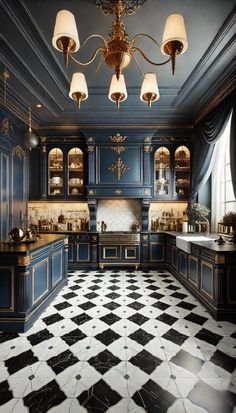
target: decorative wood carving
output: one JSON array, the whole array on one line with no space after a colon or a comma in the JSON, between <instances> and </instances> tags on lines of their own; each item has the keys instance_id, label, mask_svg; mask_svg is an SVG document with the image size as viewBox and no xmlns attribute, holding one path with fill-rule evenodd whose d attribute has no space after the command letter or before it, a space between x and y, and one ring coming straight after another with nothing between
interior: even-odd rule
<instances>
[{"instance_id":1,"label":"decorative wood carving","mask_svg":"<svg viewBox=\"0 0 236 413\"><path fill-rule=\"evenodd\" d=\"M1 133L5 135L6 136L8 136L11 128L11 125L7 117L6 117L2 120L1 125Z\"/></svg>"},{"instance_id":2,"label":"decorative wood carving","mask_svg":"<svg viewBox=\"0 0 236 413\"><path fill-rule=\"evenodd\" d=\"M130 168L126 165L125 164L120 157L118 158L117 159L115 163L113 163L109 168L108 166L109 171L110 171L116 174L117 175L117 179L120 180L120 179L124 173L126 173Z\"/></svg>"},{"instance_id":3,"label":"decorative wood carving","mask_svg":"<svg viewBox=\"0 0 236 413\"><path fill-rule=\"evenodd\" d=\"M111 150L115 152L119 155L127 150L127 147L121 146L114 146L109 148L111 149Z\"/></svg>"},{"instance_id":4,"label":"decorative wood carving","mask_svg":"<svg viewBox=\"0 0 236 413\"><path fill-rule=\"evenodd\" d=\"M19 145L17 145L13 147L13 151L12 152L13 156L16 156L21 160L25 159L26 155L24 149Z\"/></svg>"},{"instance_id":5,"label":"decorative wood carving","mask_svg":"<svg viewBox=\"0 0 236 413\"><path fill-rule=\"evenodd\" d=\"M115 143L123 143L127 138L127 136L123 136L118 133L116 135L112 136L110 136L111 141Z\"/></svg>"}]
</instances>

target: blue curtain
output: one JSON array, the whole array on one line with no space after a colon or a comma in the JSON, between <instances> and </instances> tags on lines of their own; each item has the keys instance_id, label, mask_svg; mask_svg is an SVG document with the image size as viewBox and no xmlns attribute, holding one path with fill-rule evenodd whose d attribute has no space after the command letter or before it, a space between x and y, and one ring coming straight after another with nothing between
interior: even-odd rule
<instances>
[{"instance_id":1,"label":"blue curtain","mask_svg":"<svg viewBox=\"0 0 236 413\"><path fill-rule=\"evenodd\" d=\"M193 156L192 177L190 197L190 202L196 201L197 194L202 184L209 178L212 168L211 161L216 143L228 121L230 116L235 98L235 92L232 93L225 99L197 125L196 132L194 136L194 147ZM234 179L236 175L236 153L235 132L233 139L232 134L232 128L231 130L231 148L233 152L232 156L233 172Z\"/></svg>"}]
</instances>

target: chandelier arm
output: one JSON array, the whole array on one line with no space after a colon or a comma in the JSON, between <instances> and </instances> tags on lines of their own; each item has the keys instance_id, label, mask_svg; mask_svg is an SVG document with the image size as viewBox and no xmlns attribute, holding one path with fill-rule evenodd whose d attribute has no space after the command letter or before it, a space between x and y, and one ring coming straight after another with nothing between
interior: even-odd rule
<instances>
[{"instance_id":1,"label":"chandelier arm","mask_svg":"<svg viewBox=\"0 0 236 413\"><path fill-rule=\"evenodd\" d=\"M145 76L145 75L141 67L140 66L138 61L135 55L132 53L132 56L140 72L143 77Z\"/></svg>"},{"instance_id":2,"label":"chandelier arm","mask_svg":"<svg viewBox=\"0 0 236 413\"><path fill-rule=\"evenodd\" d=\"M103 48L99 47L101 48L97 48L94 52L90 60L86 62L81 62L76 59L72 54L69 54L69 55L73 61L74 61L80 65L85 66L89 65L91 63L95 60L96 57L99 52L103 52Z\"/></svg>"},{"instance_id":3,"label":"chandelier arm","mask_svg":"<svg viewBox=\"0 0 236 413\"><path fill-rule=\"evenodd\" d=\"M105 46L107 47L107 42L105 38L101 35L97 34L93 34L89 36L88 36L81 45L82 48L87 42L89 40L92 38L98 38L102 39Z\"/></svg>"},{"instance_id":4,"label":"chandelier arm","mask_svg":"<svg viewBox=\"0 0 236 413\"><path fill-rule=\"evenodd\" d=\"M136 35L132 38L131 43L132 45L136 40L137 39L141 37L146 37L153 41L159 48L160 46L160 44L151 36L147 34L143 33L140 33Z\"/></svg>"},{"instance_id":5,"label":"chandelier arm","mask_svg":"<svg viewBox=\"0 0 236 413\"><path fill-rule=\"evenodd\" d=\"M159 63L154 62L149 59L140 48L136 47L133 48L134 51L138 51L146 61L147 61L151 64L157 66L165 65L166 64L171 61L171 57L167 60L163 62Z\"/></svg>"},{"instance_id":6,"label":"chandelier arm","mask_svg":"<svg viewBox=\"0 0 236 413\"><path fill-rule=\"evenodd\" d=\"M99 73L97 72L99 71L103 61L103 56L101 56L101 58L97 68L95 72L95 73Z\"/></svg>"}]
</instances>

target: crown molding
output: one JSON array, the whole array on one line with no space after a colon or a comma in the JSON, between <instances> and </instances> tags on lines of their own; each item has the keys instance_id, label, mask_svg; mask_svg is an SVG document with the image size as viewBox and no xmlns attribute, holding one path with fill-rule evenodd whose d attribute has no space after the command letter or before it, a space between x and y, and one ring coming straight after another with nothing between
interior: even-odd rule
<instances>
[{"instance_id":1,"label":"crown molding","mask_svg":"<svg viewBox=\"0 0 236 413\"><path fill-rule=\"evenodd\" d=\"M236 20L236 8L234 8L211 43L207 50L202 57L180 90L178 95L173 102L173 107L180 107L183 103L186 104L191 97L192 92L196 85L203 81L209 73L209 69L212 71L216 66L222 58L234 44L235 40L235 31L232 32L232 37L218 54L211 64L209 63L214 54L220 46L220 45L232 29L235 24ZM206 66L210 67L206 70ZM200 74L204 71L203 75ZM214 91L211 92L214 93Z\"/></svg>"},{"instance_id":2,"label":"crown molding","mask_svg":"<svg viewBox=\"0 0 236 413\"><path fill-rule=\"evenodd\" d=\"M24 39L30 48L30 49L37 57L44 68L46 70L57 86L62 94L66 97L68 96L69 81L62 67L53 54L52 49L49 45L38 25L22 0L19 0L10 4L7 0L1 0L1 6L20 34Z\"/></svg>"}]
</instances>

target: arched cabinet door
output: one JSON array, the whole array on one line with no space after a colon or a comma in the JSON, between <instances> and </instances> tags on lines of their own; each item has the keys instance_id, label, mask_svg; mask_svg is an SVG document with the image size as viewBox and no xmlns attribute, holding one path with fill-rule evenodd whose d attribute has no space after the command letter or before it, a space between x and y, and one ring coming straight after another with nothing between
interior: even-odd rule
<instances>
[{"instance_id":1,"label":"arched cabinet door","mask_svg":"<svg viewBox=\"0 0 236 413\"><path fill-rule=\"evenodd\" d=\"M174 159L174 191L173 195L178 198L181 199L188 199L190 192L190 153L189 149L185 146L181 145L175 150Z\"/></svg>"},{"instance_id":2,"label":"arched cabinet door","mask_svg":"<svg viewBox=\"0 0 236 413\"><path fill-rule=\"evenodd\" d=\"M154 157L154 197L161 199L169 199L171 196L171 183L170 152L168 148L164 146L158 148L155 152Z\"/></svg>"},{"instance_id":3,"label":"arched cabinet door","mask_svg":"<svg viewBox=\"0 0 236 413\"><path fill-rule=\"evenodd\" d=\"M54 197L62 197L64 194L64 157L63 153L61 149L57 147L56 147L52 149L51 149L48 154L48 195Z\"/></svg>"},{"instance_id":4,"label":"arched cabinet door","mask_svg":"<svg viewBox=\"0 0 236 413\"><path fill-rule=\"evenodd\" d=\"M67 158L67 177L68 181L67 190L67 196L71 197L82 196L83 194L83 184L84 186L83 178L84 174L83 163L83 153L81 149L77 147L73 147L68 151Z\"/></svg>"}]
</instances>

